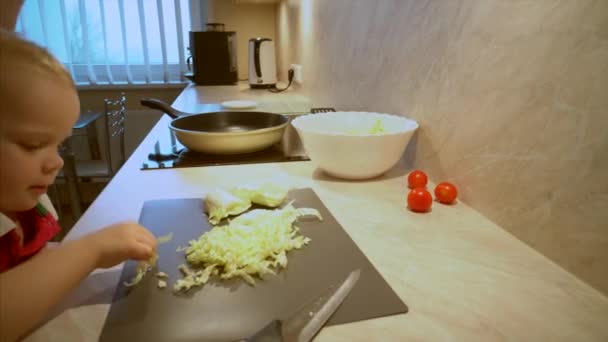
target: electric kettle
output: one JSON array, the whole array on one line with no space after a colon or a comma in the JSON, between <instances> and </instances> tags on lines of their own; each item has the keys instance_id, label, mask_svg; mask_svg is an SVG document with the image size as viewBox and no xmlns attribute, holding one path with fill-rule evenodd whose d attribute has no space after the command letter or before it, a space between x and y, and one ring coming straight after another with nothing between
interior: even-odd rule
<instances>
[{"instance_id":1,"label":"electric kettle","mask_svg":"<svg viewBox=\"0 0 608 342\"><path fill-rule=\"evenodd\" d=\"M271 38L253 38L249 40L249 53L248 74L249 83L251 88L275 88L277 81L275 55L275 45Z\"/></svg>"}]
</instances>

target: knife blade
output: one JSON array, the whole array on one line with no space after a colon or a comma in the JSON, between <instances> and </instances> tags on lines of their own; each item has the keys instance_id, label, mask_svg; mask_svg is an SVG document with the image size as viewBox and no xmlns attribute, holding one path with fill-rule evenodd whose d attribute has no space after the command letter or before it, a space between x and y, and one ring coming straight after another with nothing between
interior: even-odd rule
<instances>
[{"instance_id":1,"label":"knife blade","mask_svg":"<svg viewBox=\"0 0 608 342\"><path fill-rule=\"evenodd\" d=\"M244 341L251 342L272 342L276 341L291 342L308 342L315 336L348 295L357 282L360 276L360 270L358 269L351 272L345 280L338 286L330 286L324 294L300 308L285 320L274 320L269 323L259 331Z\"/></svg>"}]
</instances>

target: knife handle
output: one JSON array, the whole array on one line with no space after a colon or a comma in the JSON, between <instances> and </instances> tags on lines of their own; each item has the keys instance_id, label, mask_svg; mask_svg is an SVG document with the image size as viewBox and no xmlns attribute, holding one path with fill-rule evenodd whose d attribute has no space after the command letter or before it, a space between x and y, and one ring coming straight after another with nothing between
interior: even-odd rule
<instances>
[{"instance_id":1,"label":"knife handle","mask_svg":"<svg viewBox=\"0 0 608 342\"><path fill-rule=\"evenodd\" d=\"M273 320L267 324L267 325L252 336L243 341L250 342L283 342L282 335L282 323L277 320Z\"/></svg>"}]
</instances>

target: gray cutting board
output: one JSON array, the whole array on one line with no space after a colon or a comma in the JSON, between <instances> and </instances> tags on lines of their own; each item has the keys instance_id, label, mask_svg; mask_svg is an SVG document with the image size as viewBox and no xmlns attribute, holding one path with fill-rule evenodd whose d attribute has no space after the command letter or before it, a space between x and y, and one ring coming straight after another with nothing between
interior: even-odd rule
<instances>
[{"instance_id":1,"label":"gray cutting board","mask_svg":"<svg viewBox=\"0 0 608 342\"><path fill-rule=\"evenodd\" d=\"M129 291L123 284L134 275L136 263L131 261L126 263L99 341L234 341L251 335L272 319L288 317L294 310L325 292L328 287L341 281L354 269L361 268L361 277L350 294L330 319L328 325L345 323L407 312L408 308L395 293L327 209L312 189L291 190L287 198L295 200L294 207L309 207L317 209L323 217L323 222L313 218L301 218L297 223L303 234L312 240L305 248L288 253L288 267L274 275L268 275L252 287L242 280L212 281L202 287L193 289L185 295L174 295L170 287L179 276L178 265L186 262L182 252L176 252L177 246L186 246L189 240L195 239L211 228L203 211L201 199L179 199L146 201L143 207L139 221L158 237L173 232L173 240L158 247L159 259L157 268L149 272L138 286ZM162 290L157 288L154 274L158 269L170 275L168 287Z\"/></svg>"}]
</instances>

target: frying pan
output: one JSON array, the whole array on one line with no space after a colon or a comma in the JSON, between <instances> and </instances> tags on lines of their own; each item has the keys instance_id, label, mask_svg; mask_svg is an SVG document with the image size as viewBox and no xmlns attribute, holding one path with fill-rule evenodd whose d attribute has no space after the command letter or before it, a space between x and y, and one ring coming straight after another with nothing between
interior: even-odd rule
<instances>
[{"instance_id":1,"label":"frying pan","mask_svg":"<svg viewBox=\"0 0 608 342\"><path fill-rule=\"evenodd\" d=\"M267 148L280 141L288 124L289 120L286 116L274 113L251 111L235 111L200 113L186 113L173 108L161 100L148 98L140 101L143 106L161 111L174 118L168 127L175 133L177 140L192 151L214 154L237 154L255 152Z\"/></svg>"}]
</instances>

